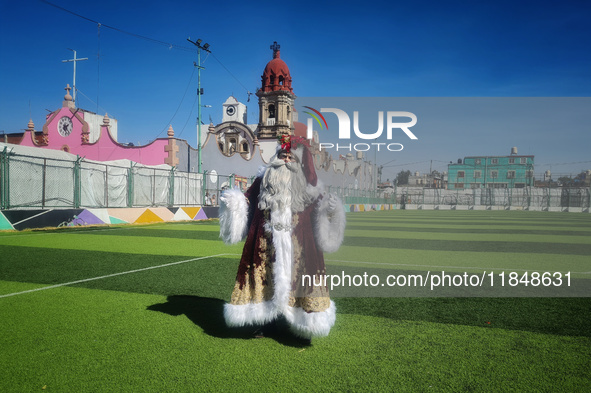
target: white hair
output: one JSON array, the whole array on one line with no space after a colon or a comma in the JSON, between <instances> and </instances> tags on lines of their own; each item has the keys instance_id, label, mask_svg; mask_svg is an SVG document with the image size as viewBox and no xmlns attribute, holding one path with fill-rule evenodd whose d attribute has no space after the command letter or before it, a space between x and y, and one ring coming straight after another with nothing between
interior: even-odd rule
<instances>
[{"instance_id":1,"label":"white hair","mask_svg":"<svg viewBox=\"0 0 591 393\"><path fill-rule=\"evenodd\" d=\"M259 208L262 210L270 209L272 211L279 209L290 208L292 212L301 212L313 201L312 197L306 192L307 182L300 163L295 161L287 163L280 159L274 157L271 161L263 177L261 187L261 192L259 196Z\"/></svg>"}]
</instances>

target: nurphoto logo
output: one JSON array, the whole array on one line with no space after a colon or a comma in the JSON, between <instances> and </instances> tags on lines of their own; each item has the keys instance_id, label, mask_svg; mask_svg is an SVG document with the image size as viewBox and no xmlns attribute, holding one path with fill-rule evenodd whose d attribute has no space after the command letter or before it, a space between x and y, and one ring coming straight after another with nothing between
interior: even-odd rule
<instances>
[{"instance_id":1,"label":"nurphoto logo","mask_svg":"<svg viewBox=\"0 0 591 393\"><path fill-rule=\"evenodd\" d=\"M417 136L409 129L417 123L417 118L414 113L403 111L387 111L385 116L383 111L378 111L378 127L377 131L370 133L363 132L359 126L359 111L353 111L353 130L357 138L364 140L377 140L382 136L384 129L384 118L386 119L386 139L389 141L393 140L394 130L401 130L406 136L412 140L418 140ZM307 119L307 139L313 139L313 122L315 119L322 130L325 126L328 131L328 125L325 118L321 113L332 113L337 116L339 128L338 132L339 140L351 140L351 122L350 117L344 110L336 108L321 108L319 111L311 107L304 106L313 112L303 111L313 117ZM336 143L320 142L320 150L336 148L337 151L341 150L356 151L369 151L373 145L379 151L383 147L389 151L401 151L405 147L400 143L389 142L355 143ZM402 118L407 118L411 120L404 122L399 121Z\"/></svg>"}]
</instances>

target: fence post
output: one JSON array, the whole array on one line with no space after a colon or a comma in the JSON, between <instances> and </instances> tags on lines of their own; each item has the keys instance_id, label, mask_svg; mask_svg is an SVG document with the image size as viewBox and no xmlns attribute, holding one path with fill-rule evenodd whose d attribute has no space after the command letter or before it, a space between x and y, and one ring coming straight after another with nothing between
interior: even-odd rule
<instances>
[{"instance_id":1,"label":"fence post","mask_svg":"<svg viewBox=\"0 0 591 393\"><path fill-rule=\"evenodd\" d=\"M77 159L74 165L74 208L79 208L81 204L81 175L80 177L81 163L83 157L77 156Z\"/></svg>"},{"instance_id":2,"label":"fence post","mask_svg":"<svg viewBox=\"0 0 591 393\"><path fill-rule=\"evenodd\" d=\"M228 179L228 189L233 189L235 186L235 177L236 175L234 173L230 175Z\"/></svg>"},{"instance_id":3,"label":"fence post","mask_svg":"<svg viewBox=\"0 0 591 393\"><path fill-rule=\"evenodd\" d=\"M108 186L109 188L108 180L109 176L108 175L108 169L109 169L108 165L105 164L105 205L108 209L109 205L109 197Z\"/></svg>"},{"instance_id":4,"label":"fence post","mask_svg":"<svg viewBox=\"0 0 591 393\"><path fill-rule=\"evenodd\" d=\"M206 170L202 172L202 176L201 181L202 185L201 190L201 195L200 204L203 206L205 203L205 196L207 192L206 188L207 186L207 177L208 171Z\"/></svg>"},{"instance_id":5,"label":"fence post","mask_svg":"<svg viewBox=\"0 0 591 393\"><path fill-rule=\"evenodd\" d=\"M43 161L42 180L42 202L41 200L42 205L42 209L45 209L46 189L46 172L47 162L47 158L44 158Z\"/></svg>"},{"instance_id":6,"label":"fence post","mask_svg":"<svg viewBox=\"0 0 591 393\"><path fill-rule=\"evenodd\" d=\"M128 208L132 207L133 203L133 191L134 193L133 184L133 169L134 163L130 161L130 166L128 169L128 183L127 202L127 206Z\"/></svg>"},{"instance_id":7,"label":"fence post","mask_svg":"<svg viewBox=\"0 0 591 393\"><path fill-rule=\"evenodd\" d=\"M527 208L529 212L531 205L532 194L531 196L532 189L531 186L529 186L526 191L527 191Z\"/></svg>"},{"instance_id":8,"label":"fence post","mask_svg":"<svg viewBox=\"0 0 591 393\"><path fill-rule=\"evenodd\" d=\"M170 173L169 188L169 207L173 207L174 205L174 181L175 177L174 174L176 167L171 167Z\"/></svg>"},{"instance_id":9,"label":"fence post","mask_svg":"<svg viewBox=\"0 0 591 393\"><path fill-rule=\"evenodd\" d=\"M220 186L220 180L221 176L218 174L216 178L217 182L216 183L216 192L212 196L216 195L215 201L212 200L212 206L218 205L219 204Z\"/></svg>"},{"instance_id":10,"label":"fence post","mask_svg":"<svg viewBox=\"0 0 591 393\"><path fill-rule=\"evenodd\" d=\"M0 151L0 209L8 209L8 196L9 192L8 173L8 160L7 149L6 145L1 153Z\"/></svg>"},{"instance_id":11,"label":"fence post","mask_svg":"<svg viewBox=\"0 0 591 393\"><path fill-rule=\"evenodd\" d=\"M153 170L152 183L152 197L151 206L156 206L155 201L156 203L155 193L156 195L156 169Z\"/></svg>"}]
</instances>

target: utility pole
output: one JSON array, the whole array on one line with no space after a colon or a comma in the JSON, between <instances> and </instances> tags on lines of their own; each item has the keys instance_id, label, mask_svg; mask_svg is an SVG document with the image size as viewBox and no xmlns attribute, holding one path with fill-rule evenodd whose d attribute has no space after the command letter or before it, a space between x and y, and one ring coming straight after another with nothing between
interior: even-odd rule
<instances>
[{"instance_id":1,"label":"utility pole","mask_svg":"<svg viewBox=\"0 0 591 393\"><path fill-rule=\"evenodd\" d=\"M198 98L198 114L197 125L198 129L197 136L198 160L198 173L201 173L201 109L201 95L203 94L203 90L201 89L200 76L200 71L205 68L201 66L201 51L202 49L209 53L211 53L209 49L209 44L205 43L202 47L201 42L203 40L199 39L195 42L191 41L189 37L187 40L188 41L196 46L197 46L198 58L198 62L196 65L194 62L194 66L198 68L198 92L197 90Z\"/></svg>"},{"instance_id":2,"label":"utility pole","mask_svg":"<svg viewBox=\"0 0 591 393\"><path fill-rule=\"evenodd\" d=\"M68 62L73 62L73 102L76 103L76 90L77 92L76 85L76 65L77 61L89 60L87 59L89 58L77 58L76 55L77 54L76 50L75 50L68 48L70 50L74 52L74 58L69 60L62 60L63 63Z\"/></svg>"}]
</instances>

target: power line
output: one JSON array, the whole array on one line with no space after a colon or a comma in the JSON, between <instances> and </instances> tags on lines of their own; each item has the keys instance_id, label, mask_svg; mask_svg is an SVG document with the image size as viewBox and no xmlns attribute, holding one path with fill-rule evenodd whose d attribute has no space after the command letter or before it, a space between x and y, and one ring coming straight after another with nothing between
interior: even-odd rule
<instances>
[{"instance_id":1,"label":"power line","mask_svg":"<svg viewBox=\"0 0 591 393\"><path fill-rule=\"evenodd\" d=\"M248 102L250 99L250 95L252 94L244 84L229 70L213 53L212 55L217 62L235 79L246 91L248 96Z\"/></svg>"},{"instance_id":2,"label":"power line","mask_svg":"<svg viewBox=\"0 0 591 393\"><path fill-rule=\"evenodd\" d=\"M430 160L426 160L424 161L414 162L410 163L400 164L393 165L383 166L383 168L397 167L411 165L425 163L430 162Z\"/></svg>"},{"instance_id":3,"label":"power line","mask_svg":"<svg viewBox=\"0 0 591 393\"><path fill-rule=\"evenodd\" d=\"M100 28L104 27L130 36L136 38L167 47L170 49L180 50L193 53L194 48L182 46L138 34L105 24L72 11L45 0L41 0L41 2L68 13L82 19L97 25L98 29L98 52L97 56L99 59L99 79L100 77ZM221 62L216 56L212 54L214 58L242 87L246 90L249 102L252 94L246 86ZM209 51L203 63L205 63L210 53ZM98 95L97 97L97 109L98 107ZM177 109L173 118L179 110ZM157 137L162 134L162 130Z\"/></svg>"},{"instance_id":4,"label":"power line","mask_svg":"<svg viewBox=\"0 0 591 393\"><path fill-rule=\"evenodd\" d=\"M191 111L188 117L179 134L178 133L178 137L179 139L192 116L192 113L194 109L197 99L198 96L196 94L195 99L191 108ZM198 126L200 126L199 124ZM199 141L198 142L199 144Z\"/></svg>"},{"instance_id":5,"label":"power line","mask_svg":"<svg viewBox=\"0 0 591 393\"><path fill-rule=\"evenodd\" d=\"M569 165L585 163L591 163L591 161L577 161L579 162L561 163L555 163L545 164L539 163L535 165L538 165L542 166L565 165Z\"/></svg>"},{"instance_id":6,"label":"power line","mask_svg":"<svg viewBox=\"0 0 591 393\"><path fill-rule=\"evenodd\" d=\"M62 7L44 0L40 0L44 3L80 18L106 28L137 38L168 47L170 49L176 49L191 52L194 50L192 48L174 44L166 42L152 38L138 34L126 31L122 29L102 23L100 22L84 16Z\"/></svg>"},{"instance_id":7,"label":"power line","mask_svg":"<svg viewBox=\"0 0 591 393\"><path fill-rule=\"evenodd\" d=\"M185 98L191 84L194 74L195 68L193 68L190 79L180 102L175 112L171 118L167 123L163 129L156 137L157 138L166 130L167 130L168 125L172 123L172 121L176 116ZM179 133L179 138L182 133L182 129L180 135ZM192 114L192 109L191 112ZM183 129L184 131L184 126Z\"/></svg>"}]
</instances>

